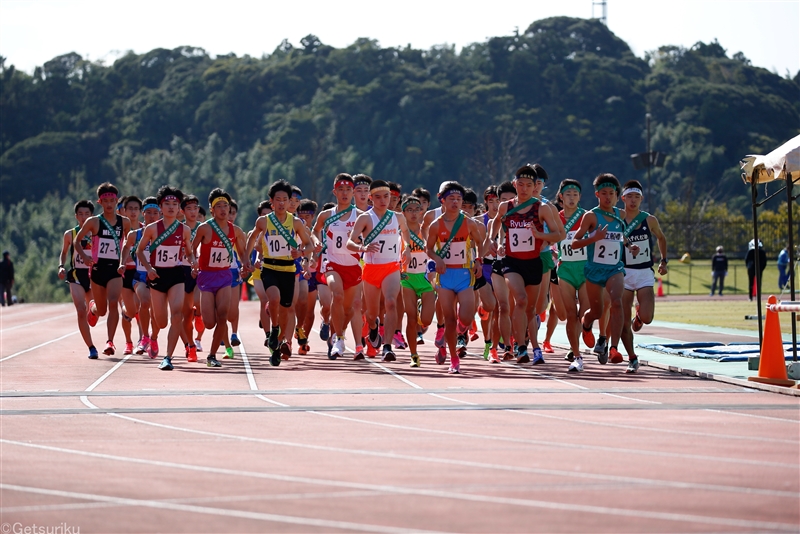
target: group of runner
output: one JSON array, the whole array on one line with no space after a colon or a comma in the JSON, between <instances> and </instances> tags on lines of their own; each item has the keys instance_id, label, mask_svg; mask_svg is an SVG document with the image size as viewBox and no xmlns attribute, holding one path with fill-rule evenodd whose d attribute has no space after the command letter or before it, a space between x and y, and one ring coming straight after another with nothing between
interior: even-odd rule
<instances>
[{"instance_id":1,"label":"group of runner","mask_svg":"<svg viewBox=\"0 0 800 534\"><path fill-rule=\"evenodd\" d=\"M205 361L208 367L220 367L216 352L224 349L224 358L235 358L234 347L240 344L238 302L242 283L252 284L260 302L259 324L274 367L292 356L295 337L299 354L309 353L308 335L320 310L320 338L327 342L327 358L336 359L351 351L355 360L379 356L385 363L397 360L396 350L409 349L411 367L422 366L418 350L435 318L436 364L449 364L448 372L458 374L469 343L478 339L478 321L484 337L483 358L492 363L545 364L544 354L554 352L550 340L558 321L566 321L568 372L584 371L580 340L597 355L599 363L621 363L620 339L628 356L627 373L635 373L639 366L632 334L653 320L654 286L652 243L659 247L658 273L667 273L666 240L655 217L640 210L643 188L635 179L622 186L612 174L601 174L592 182L598 206L588 211L581 208L581 182L567 178L560 183L555 200L541 196L549 177L540 164L527 164L517 170L513 180L484 190L482 211L475 192L454 181L443 182L436 195L440 206L430 210L431 194L421 187L403 196L400 185L342 172L333 179L333 201L318 211L316 202L304 200L301 189L282 180L271 184L252 230L246 233L235 223L239 205L219 187L208 194L206 210L198 197L164 185L154 197L119 196L118 188L108 182L97 188L98 216L91 200L75 203L76 226L65 231L58 275L69 283L80 330L92 360L99 357L90 328L107 314L105 355L115 354L114 340L121 314L126 353L159 357L158 334L168 328L166 352L158 368L172 371L179 338L183 341L187 361L196 363L204 330L213 330ZM540 347L538 330L546 320L546 335ZM597 341L592 330L595 320L600 323ZM140 332L134 347L132 322ZM621 197L625 209L616 206Z\"/></svg>"}]
</instances>

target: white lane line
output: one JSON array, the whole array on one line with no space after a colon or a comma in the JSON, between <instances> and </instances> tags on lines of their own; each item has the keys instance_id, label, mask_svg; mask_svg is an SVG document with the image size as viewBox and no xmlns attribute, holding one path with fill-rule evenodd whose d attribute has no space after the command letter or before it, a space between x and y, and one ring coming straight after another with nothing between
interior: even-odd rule
<instances>
[{"instance_id":1,"label":"white lane line","mask_svg":"<svg viewBox=\"0 0 800 534\"><path fill-rule=\"evenodd\" d=\"M664 403L649 400L641 399L614 394L608 393L601 393L605 395L625 400L630 400L643 403L656 404L660 405Z\"/></svg>"},{"instance_id":2,"label":"white lane line","mask_svg":"<svg viewBox=\"0 0 800 534\"><path fill-rule=\"evenodd\" d=\"M132 354L127 355L104 374L99 378L84 391L91 392L98 386L107 378L120 367L130 358L132 357ZM88 396L81 396L80 399L82 403L88 407L93 409L97 409L98 407L88 400Z\"/></svg>"},{"instance_id":3,"label":"white lane line","mask_svg":"<svg viewBox=\"0 0 800 534\"><path fill-rule=\"evenodd\" d=\"M395 372L389 368L375 361L369 360L367 361L371 364L381 369L387 373L413 388L418 389L424 389L423 387L409 380ZM348 351L351 349L347 349Z\"/></svg>"},{"instance_id":4,"label":"white lane line","mask_svg":"<svg viewBox=\"0 0 800 534\"><path fill-rule=\"evenodd\" d=\"M243 344L239 344L239 351L242 356L243 362L246 372L249 386L252 391L257 391L258 387L256 383L255 377L249 362L249 359L247 355ZM289 405L270 399L260 394L254 396L260 400L282 407L288 407Z\"/></svg>"},{"instance_id":5,"label":"white lane line","mask_svg":"<svg viewBox=\"0 0 800 534\"><path fill-rule=\"evenodd\" d=\"M393 527L333 520L317 519L293 516L226 509L212 508L205 506L197 506L152 500L136 499L67 491L54 490L7 484L0 484L0 488L7 490L38 494L96 501L127 506L137 506L227 517L233 517L263 521L337 529L398 534L406 532L431 532L398 527Z\"/></svg>"},{"instance_id":6,"label":"white lane line","mask_svg":"<svg viewBox=\"0 0 800 534\"><path fill-rule=\"evenodd\" d=\"M73 335L79 334L81 332L78 330L72 332L51 340L18 352L5 357L0 359L0 363L6 361L28 352L32 351L55 342L62 340ZM97 324L99 325L105 324L105 320Z\"/></svg>"},{"instance_id":7,"label":"white lane line","mask_svg":"<svg viewBox=\"0 0 800 534\"><path fill-rule=\"evenodd\" d=\"M729 411L713 409L706 409L706 411L717 413L747 417L761 419L765 420L778 421L788 423L796 424L800 424L800 420L793 420L781 418L751 414Z\"/></svg>"},{"instance_id":8,"label":"white lane line","mask_svg":"<svg viewBox=\"0 0 800 534\"><path fill-rule=\"evenodd\" d=\"M55 316L45 319L40 320L11 327L0 330L0 333L4 334L8 332L22 328L29 327L38 324L54 320L72 316L75 316L75 312L66 314Z\"/></svg>"},{"instance_id":9,"label":"white lane line","mask_svg":"<svg viewBox=\"0 0 800 534\"><path fill-rule=\"evenodd\" d=\"M21 442L0 438L0 442L5 444L120 462L224 475L335 487L340 487L405 495L414 495L445 499L565 511L661 520L668 521L710 524L749 529L766 529L779 531L796 532L795 524L716 517L687 514L650 511L638 509L628 509L517 498L496 497L492 495L460 493L458 492L356 482L305 477L186 464L170 461L163 461L114 455ZM207 511L207 508L199 507L199 511ZM14 489L9 485L2 485L9 489ZM157 503L159 507L163 507L162 503Z\"/></svg>"}]
</instances>

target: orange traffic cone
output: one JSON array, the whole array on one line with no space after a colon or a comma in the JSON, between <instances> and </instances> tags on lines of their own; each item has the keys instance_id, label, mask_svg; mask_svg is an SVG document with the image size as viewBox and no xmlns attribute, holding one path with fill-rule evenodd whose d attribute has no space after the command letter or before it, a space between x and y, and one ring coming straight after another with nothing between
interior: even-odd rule
<instances>
[{"instance_id":1,"label":"orange traffic cone","mask_svg":"<svg viewBox=\"0 0 800 534\"><path fill-rule=\"evenodd\" d=\"M773 294L768 300L758 372L758 376L748 378L748 380L768 384L791 387L795 385L794 381L788 379L778 313L769 310L769 305L777 303L777 299Z\"/></svg>"},{"instance_id":2,"label":"orange traffic cone","mask_svg":"<svg viewBox=\"0 0 800 534\"><path fill-rule=\"evenodd\" d=\"M661 277L659 277L658 285L657 290L657 297L665 297L665 296L663 288L663 282Z\"/></svg>"}]
</instances>

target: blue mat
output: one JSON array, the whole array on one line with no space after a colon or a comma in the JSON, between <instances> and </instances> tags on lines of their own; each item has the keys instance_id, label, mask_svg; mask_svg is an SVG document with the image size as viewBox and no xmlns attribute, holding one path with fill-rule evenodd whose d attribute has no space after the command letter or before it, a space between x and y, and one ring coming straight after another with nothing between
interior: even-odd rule
<instances>
[{"instance_id":1,"label":"blue mat","mask_svg":"<svg viewBox=\"0 0 800 534\"><path fill-rule=\"evenodd\" d=\"M697 342L693 343L657 344L638 344L639 347L646 349L673 355L691 358L708 359L723 362L738 362L747 361L749 357L760 354L760 348L759 344L741 342L726 344L718 342ZM792 342L784 342L785 361L792 361Z\"/></svg>"}]
</instances>

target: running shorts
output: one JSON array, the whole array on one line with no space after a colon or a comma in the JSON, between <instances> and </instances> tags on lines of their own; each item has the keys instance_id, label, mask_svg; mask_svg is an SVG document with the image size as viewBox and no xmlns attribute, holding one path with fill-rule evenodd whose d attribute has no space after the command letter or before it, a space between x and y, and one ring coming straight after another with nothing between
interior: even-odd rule
<instances>
[{"instance_id":1,"label":"running shorts","mask_svg":"<svg viewBox=\"0 0 800 534\"><path fill-rule=\"evenodd\" d=\"M525 286L532 285L538 285L541 283L543 274L541 258L526 259L524 260L506 256L503 260L503 266L502 273L504 276L511 273L515 273L522 276Z\"/></svg>"},{"instance_id":2,"label":"running shorts","mask_svg":"<svg viewBox=\"0 0 800 534\"><path fill-rule=\"evenodd\" d=\"M473 270L468 268L448 268L444 274L437 274L436 279L436 285L437 289L443 289L452 291L458 293L467 289L471 289L474 283Z\"/></svg>"},{"instance_id":3,"label":"running shorts","mask_svg":"<svg viewBox=\"0 0 800 534\"><path fill-rule=\"evenodd\" d=\"M425 273L404 273L401 279L401 287L413 290L418 298L422 296L422 294L433 291L433 288L427 278Z\"/></svg>"},{"instance_id":4,"label":"running shorts","mask_svg":"<svg viewBox=\"0 0 800 534\"><path fill-rule=\"evenodd\" d=\"M182 266L184 273L184 279L185 287L184 289L186 294L192 294L197 284L196 278L192 276L192 270L191 266Z\"/></svg>"},{"instance_id":5,"label":"running shorts","mask_svg":"<svg viewBox=\"0 0 800 534\"><path fill-rule=\"evenodd\" d=\"M89 291L91 287L89 275L89 269L81 268L83 269L70 269L67 273L66 279L65 280L67 283L79 285L87 292Z\"/></svg>"},{"instance_id":6,"label":"running shorts","mask_svg":"<svg viewBox=\"0 0 800 534\"><path fill-rule=\"evenodd\" d=\"M117 271L117 266L112 264L99 263L92 266L91 282L107 288L107 283L116 278L121 278L121 275Z\"/></svg>"},{"instance_id":7,"label":"running shorts","mask_svg":"<svg viewBox=\"0 0 800 534\"><path fill-rule=\"evenodd\" d=\"M265 290L276 285L279 291L280 306L286 308L291 307L293 301L296 273L292 271L279 271L271 269L262 266L261 275L261 279Z\"/></svg>"},{"instance_id":8,"label":"running shorts","mask_svg":"<svg viewBox=\"0 0 800 534\"><path fill-rule=\"evenodd\" d=\"M128 268L124 271L123 280L123 288L133 290L133 281L135 277L136 269L134 268Z\"/></svg>"},{"instance_id":9,"label":"running shorts","mask_svg":"<svg viewBox=\"0 0 800 534\"><path fill-rule=\"evenodd\" d=\"M400 271L400 265L397 261L384 264L374 264L366 263L363 268L362 276L362 280L376 287L380 288L384 279L392 273Z\"/></svg>"},{"instance_id":10,"label":"running shorts","mask_svg":"<svg viewBox=\"0 0 800 534\"><path fill-rule=\"evenodd\" d=\"M174 286L185 283L185 278L183 266L177 266L173 267L156 267L155 269L158 275L157 278L148 281L148 284L151 289L164 293L166 293Z\"/></svg>"},{"instance_id":11,"label":"running shorts","mask_svg":"<svg viewBox=\"0 0 800 534\"><path fill-rule=\"evenodd\" d=\"M222 269L224 270L203 271L199 271L196 281L197 285L201 292L206 292L215 294L221 289L231 286L231 274L229 269Z\"/></svg>"},{"instance_id":12,"label":"running shorts","mask_svg":"<svg viewBox=\"0 0 800 534\"><path fill-rule=\"evenodd\" d=\"M342 281L343 289L346 290L358 284L362 281L362 269L360 265L342 265L330 262L328 262L325 267L325 273L335 272L338 273Z\"/></svg>"},{"instance_id":13,"label":"running shorts","mask_svg":"<svg viewBox=\"0 0 800 534\"><path fill-rule=\"evenodd\" d=\"M626 290L635 291L644 288L654 286L654 274L652 268L638 269L629 268L625 270L625 278L624 289Z\"/></svg>"},{"instance_id":14,"label":"running shorts","mask_svg":"<svg viewBox=\"0 0 800 534\"><path fill-rule=\"evenodd\" d=\"M579 289L586 281L584 270L586 261L577 261L575 262L563 262L559 265L557 270L558 278L567 282L575 289Z\"/></svg>"},{"instance_id":15,"label":"running shorts","mask_svg":"<svg viewBox=\"0 0 800 534\"><path fill-rule=\"evenodd\" d=\"M586 280L597 285L604 287L610 278L619 273L625 274L624 264L621 262L615 265L605 265L587 261L584 270Z\"/></svg>"}]
</instances>

